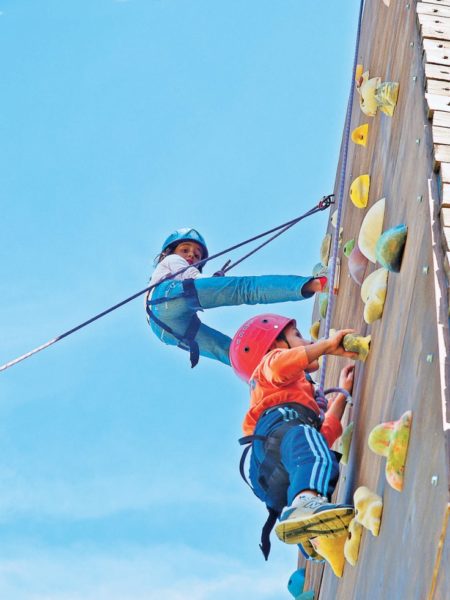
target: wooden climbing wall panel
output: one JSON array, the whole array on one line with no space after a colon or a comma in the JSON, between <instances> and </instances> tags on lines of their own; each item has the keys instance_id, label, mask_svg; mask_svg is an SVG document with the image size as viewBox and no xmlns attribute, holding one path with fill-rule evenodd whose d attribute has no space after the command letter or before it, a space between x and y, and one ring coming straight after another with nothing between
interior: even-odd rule
<instances>
[{"instance_id":1,"label":"wooden climbing wall panel","mask_svg":"<svg viewBox=\"0 0 450 600\"><path fill-rule=\"evenodd\" d=\"M449 538L446 527L449 496L449 371L448 282L450 258L450 0L437 0L419 3L391 0L389 8L380 0L368 0L365 7L358 61L375 77L400 83L398 102L392 119L379 112L373 119L362 114L356 92L350 129L369 122L368 143L366 147L350 143L342 224L344 242L357 236L366 211L354 207L348 196L349 184L360 174L370 173L369 207L382 197L387 198L383 230L401 224L408 225L408 235L401 271L389 274L387 295L382 318L371 325L364 323L360 289L349 276L347 259L341 254L340 289L335 299L332 328L352 327L363 335L372 334L371 352L366 363L357 363L354 388L355 406L348 411L344 421L355 421L349 464L343 468L336 496L339 501L352 501L354 489L363 484L384 497L384 513L379 537L364 531L358 564L353 568L347 563L341 579L336 578L329 567L308 562L306 588L314 588L318 599L358 600L393 598L401 600L443 600L450 597ZM397 419L409 408L414 414L403 492L399 493L387 484L384 473L385 459L372 453L367 446L368 434L377 423ZM326 386L336 385L343 359L330 358L328 365ZM380 267L369 262L365 276ZM338 194L340 164L335 189ZM317 306L313 320L319 317ZM330 222L328 232L335 232Z\"/></svg>"}]
</instances>

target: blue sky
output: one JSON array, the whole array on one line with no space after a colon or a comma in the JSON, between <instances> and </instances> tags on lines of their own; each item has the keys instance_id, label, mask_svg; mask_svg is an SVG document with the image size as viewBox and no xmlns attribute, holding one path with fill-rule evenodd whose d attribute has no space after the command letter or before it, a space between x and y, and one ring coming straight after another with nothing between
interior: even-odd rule
<instances>
[{"instance_id":1,"label":"blue sky","mask_svg":"<svg viewBox=\"0 0 450 600\"><path fill-rule=\"evenodd\" d=\"M0 226L2 252L0 360L3 364L146 286L153 259L166 235L179 226L197 226L214 252L303 213L333 189L352 66L358 3L283 0L0 0L0 58L3 88L0 116L3 213ZM241 481L238 471L240 426L248 401L247 389L226 367L205 359L192 371L186 353L160 344L148 329L141 298L1 375L0 432L0 597L10 600L182 600L278 599L287 596L286 583L296 564L296 550L274 541L270 562L264 563L257 545L266 510ZM317 260L327 217L320 214L301 224L237 268L233 274L309 273ZM247 318L259 312L258 307L217 309L201 316L204 321L230 334ZM312 301L279 305L277 311L296 317L302 329L309 329Z\"/></svg>"}]
</instances>

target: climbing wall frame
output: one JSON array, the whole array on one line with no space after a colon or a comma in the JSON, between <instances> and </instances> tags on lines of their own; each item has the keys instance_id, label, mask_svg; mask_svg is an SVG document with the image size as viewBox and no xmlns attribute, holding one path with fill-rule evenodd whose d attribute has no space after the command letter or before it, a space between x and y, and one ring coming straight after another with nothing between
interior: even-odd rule
<instances>
[{"instance_id":1,"label":"climbing wall frame","mask_svg":"<svg viewBox=\"0 0 450 600\"><path fill-rule=\"evenodd\" d=\"M420 3L392 0L389 7L380 0L367 0L365 5L358 61L374 76L400 83L398 102L392 118L379 113L373 118L362 115L356 95L351 120L351 130L368 122L369 132L366 147L350 143L345 185L346 195L342 218L343 242L357 237L366 211L381 197L387 198L383 231L404 222L408 227L408 237L400 273L389 273L387 295L382 318L369 325L364 322L360 288L349 276L347 259L340 250L341 271L339 292L335 299L331 327L352 327L362 335L372 334L371 350L367 361L356 365L354 393L355 405L345 417L344 422L355 421L348 465L342 467L336 500L351 502L354 490L363 484L383 497L383 517L378 538L363 534L358 562L355 567L346 564L342 578L335 577L329 567L308 562L306 570L306 589L314 588L318 599L355 600L378 598L396 598L403 600L443 599L450 597L448 514L449 492L449 355L450 201L450 0L432 0ZM403 492L394 491L385 481L385 460L369 451L367 441L371 430L379 423L397 419L407 410L412 410L413 418ZM350 201L348 194L351 182L362 173L370 173L371 183L367 209L358 209ZM326 387L336 384L344 360L331 358L327 367ZM365 272L365 277L380 266L369 263ZM320 318L317 306L312 321ZM333 234L335 230L329 222L327 232Z\"/></svg>"}]
</instances>

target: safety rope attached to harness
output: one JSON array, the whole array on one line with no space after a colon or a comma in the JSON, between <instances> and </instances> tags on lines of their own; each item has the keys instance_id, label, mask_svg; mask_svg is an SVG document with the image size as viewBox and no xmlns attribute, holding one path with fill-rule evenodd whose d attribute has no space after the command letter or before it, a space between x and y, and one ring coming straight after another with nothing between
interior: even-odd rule
<instances>
[{"instance_id":1,"label":"safety rope attached to harness","mask_svg":"<svg viewBox=\"0 0 450 600\"><path fill-rule=\"evenodd\" d=\"M223 273L239 263L271 241L308 216L327 209L332 203L333 194L323 198L315 207L304 214L269 230L243 241L193 264L187 266L164 278L156 284L151 285L116 304L106 309L87 320L26 353L0 366L0 371L4 371L9 368L25 360L67 337L128 303L142 295L148 293L164 282L175 278L192 266L199 268L208 262L223 255L233 251L245 245L278 231L279 233L230 266L226 264Z\"/></svg>"}]
</instances>

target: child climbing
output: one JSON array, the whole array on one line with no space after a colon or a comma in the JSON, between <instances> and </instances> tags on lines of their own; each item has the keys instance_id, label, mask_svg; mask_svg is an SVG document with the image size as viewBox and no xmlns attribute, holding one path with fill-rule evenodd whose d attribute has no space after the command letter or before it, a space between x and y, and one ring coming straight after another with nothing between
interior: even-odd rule
<instances>
[{"instance_id":1,"label":"child climbing","mask_svg":"<svg viewBox=\"0 0 450 600\"><path fill-rule=\"evenodd\" d=\"M230 350L231 363L236 373L250 384L250 408L244 419L243 428L246 437L239 440L242 445L252 443L244 450L240 467L243 478L245 457L251 446L250 476L253 492L267 505L269 516L262 533L261 548L266 559L270 550L270 532L278 518L277 535L283 542L301 545L308 558L317 556L309 540L318 536L334 537L344 532L355 513L351 505L331 504L331 496L337 483L339 472L337 457L329 448L342 433L341 419L346 405L346 393L337 393L324 415L315 399L314 388L308 373L318 370L318 358L325 354L356 359L355 353L345 351L341 344L344 336L354 330L340 330L330 337L313 343L302 338L294 319L272 314L262 314L244 323L233 338ZM338 386L347 392L351 391L353 383L353 365L342 368Z\"/></svg>"},{"instance_id":2,"label":"child climbing","mask_svg":"<svg viewBox=\"0 0 450 600\"><path fill-rule=\"evenodd\" d=\"M154 333L166 344L175 345L190 351L191 365L197 364L199 355L209 357L230 366L229 351L231 338L220 332L201 323L196 313L205 309L246 304L265 304L305 299L322 290L326 283L326 277L317 278L288 275L276 275L241 277L229 277L218 271L212 278L201 274L204 262L208 257L208 250L204 238L193 228L183 228L175 231L164 242L160 253L156 259L157 265L149 283L157 286L147 294L146 303L148 321Z\"/></svg>"}]
</instances>

